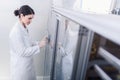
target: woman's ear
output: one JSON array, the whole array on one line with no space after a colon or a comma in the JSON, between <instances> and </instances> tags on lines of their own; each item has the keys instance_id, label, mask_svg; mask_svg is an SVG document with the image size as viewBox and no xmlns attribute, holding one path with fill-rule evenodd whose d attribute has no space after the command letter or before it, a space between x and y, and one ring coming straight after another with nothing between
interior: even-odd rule
<instances>
[{"instance_id":1,"label":"woman's ear","mask_svg":"<svg viewBox=\"0 0 120 80\"><path fill-rule=\"evenodd\" d=\"M24 15L22 14L20 14L20 17L24 17Z\"/></svg>"}]
</instances>

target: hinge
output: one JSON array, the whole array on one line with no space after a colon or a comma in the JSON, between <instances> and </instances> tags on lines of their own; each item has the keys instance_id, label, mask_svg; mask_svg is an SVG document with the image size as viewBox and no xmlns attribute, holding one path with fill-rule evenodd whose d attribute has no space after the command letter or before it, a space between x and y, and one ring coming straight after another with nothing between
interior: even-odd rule
<instances>
[{"instance_id":1,"label":"hinge","mask_svg":"<svg viewBox=\"0 0 120 80\"><path fill-rule=\"evenodd\" d=\"M87 36L88 32L88 29L82 26L79 27L81 27L79 31L79 35L82 36L80 35Z\"/></svg>"}]
</instances>

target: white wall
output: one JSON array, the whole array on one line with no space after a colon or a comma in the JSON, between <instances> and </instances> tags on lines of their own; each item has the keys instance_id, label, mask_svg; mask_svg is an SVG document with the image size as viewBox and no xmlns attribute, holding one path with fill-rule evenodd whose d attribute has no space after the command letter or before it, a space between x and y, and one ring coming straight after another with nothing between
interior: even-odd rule
<instances>
[{"instance_id":1,"label":"white wall","mask_svg":"<svg viewBox=\"0 0 120 80\"><path fill-rule=\"evenodd\" d=\"M0 7L0 80L7 80L10 74L10 67L9 69L10 63L9 64L10 59L9 48L8 43L9 45L8 40L9 30L11 29L13 25L16 20L16 19L13 14L13 10L20 4L18 0L11 0L11 2L8 1L10 0L3 0L2 2L1 0Z\"/></svg>"},{"instance_id":2,"label":"white wall","mask_svg":"<svg viewBox=\"0 0 120 80\"><path fill-rule=\"evenodd\" d=\"M116 8L120 8L120 0L116 0Z\"/></svg>"},{"instance_id":3,"label":"white wall","mask_svg":"<svg viewBox=\"0 0 120 80\"><path fill-rule=\"evenodd\" d=\"M33 20L33 21L29 27L30 33L34 41L35 40L40 40L43 35L45 35L45 31L47 27L48 13L49 15L50 7L50 2L51 4L50 0L2 0L0 4L0 38L1 36L0 41L0 80L9 80L10 72L10 62L9 45L9 33L12 27L18 18L14 16L13 11L14 13L14 10L18 8L23 4L27 4L31 6L34 10L35 12L35 16ZM41 54L36 55L35 58L35 66L36 72L38 77L41 78L43 76L44 64L43 66L44 60L44 49L41 49Z\"/></svg>"}]
</instances>

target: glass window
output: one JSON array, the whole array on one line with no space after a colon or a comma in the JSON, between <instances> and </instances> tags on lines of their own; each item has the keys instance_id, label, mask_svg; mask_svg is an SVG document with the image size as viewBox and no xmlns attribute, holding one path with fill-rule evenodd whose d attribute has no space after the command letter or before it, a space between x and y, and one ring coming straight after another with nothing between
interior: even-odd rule
<instances>
[{"instance_id":1,"label":"glass window","mask_svg":"<svg viewBox=\"0 0 120 80\"><path fill-rule=\"evenodd\" d=\"M56 67L55 71L56 75L55 73L55 80L71 80L72 69L73 69L74 56L76 53L76 47L78 38L79 26L79 25L74 22L64 19L66 18L61 18L59 28L58 38L57 49L57 53L56 53L57 55L55 69Z\"/></svg>"}]
</instances>

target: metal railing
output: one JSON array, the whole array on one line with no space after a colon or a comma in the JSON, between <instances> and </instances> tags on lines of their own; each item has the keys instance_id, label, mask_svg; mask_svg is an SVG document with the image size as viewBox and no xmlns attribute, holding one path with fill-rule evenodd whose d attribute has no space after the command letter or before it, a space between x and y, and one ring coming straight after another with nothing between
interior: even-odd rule
<instances>
[{"instance_id":1,"label":"metal railing","mask_svg":"<svg viewBox=\"0 0 120 80\"><path fill-rule=\"evenodd\" d=\"M98 52L100 56L101 56L108 62L119 70L120 70L120 60L116 57L101 47L99 48L99 52Z\"/></svg>"},{"instance_id":2,"label":"metal railing","mask_svg":"<svg viewBox=\"0 0 120 80\"><path fill-rule=\"evenodd\" d=\"M95 71L100 75L103 80L113 80L101 69L98 65L94 65Z\"/></svg>"}]
</instances>

